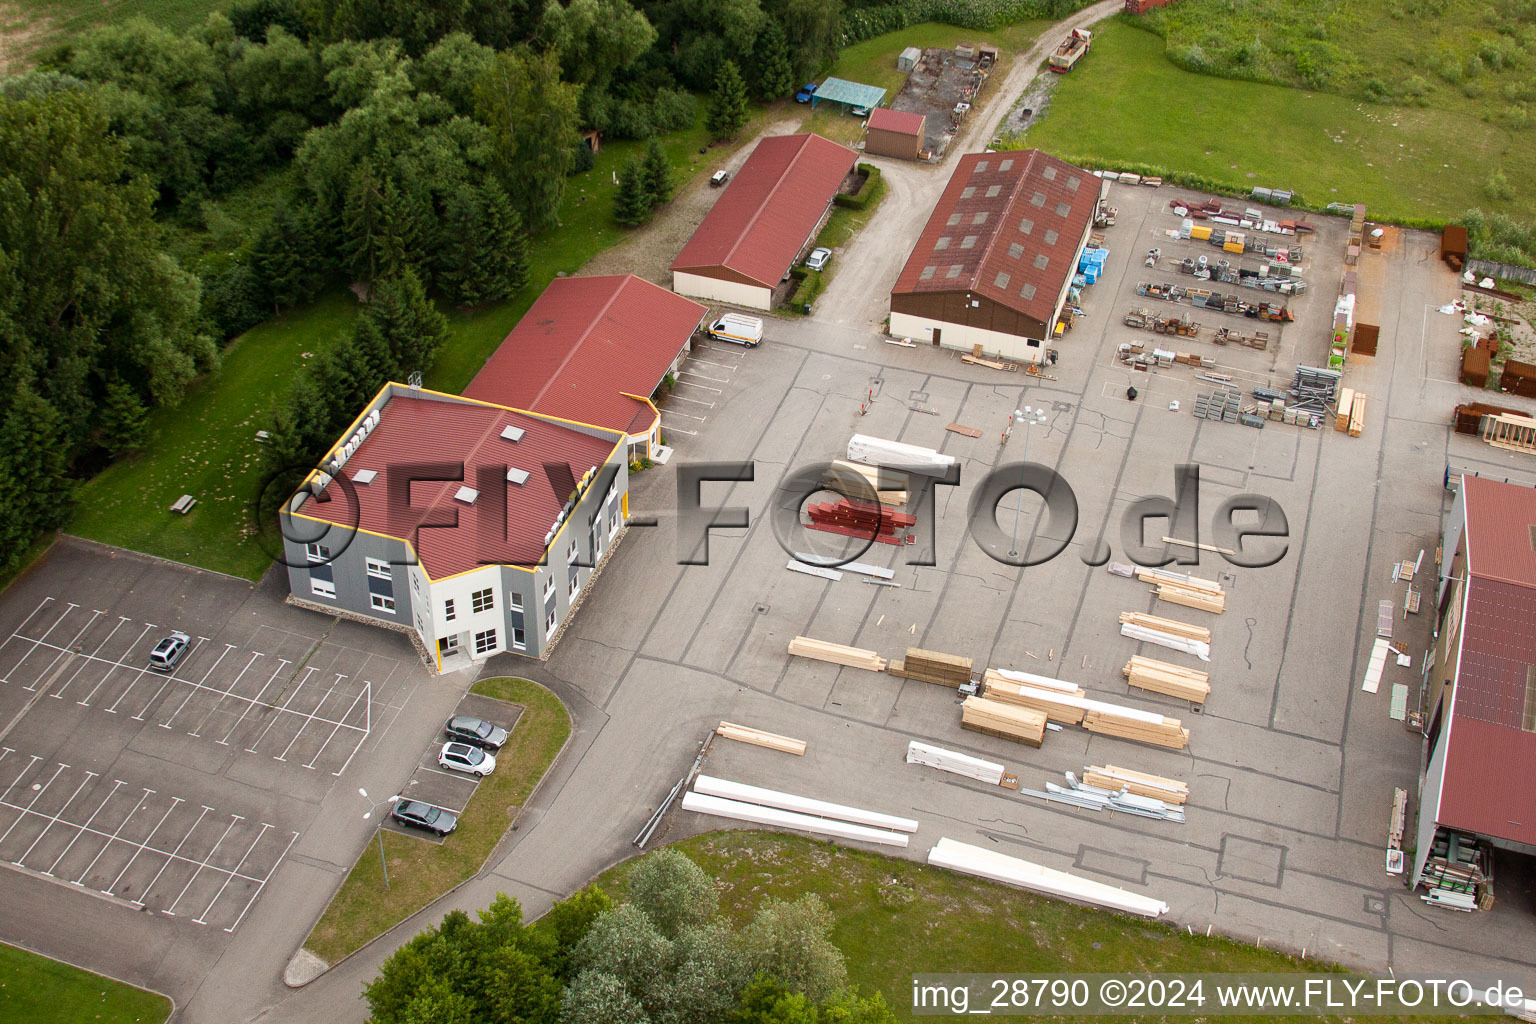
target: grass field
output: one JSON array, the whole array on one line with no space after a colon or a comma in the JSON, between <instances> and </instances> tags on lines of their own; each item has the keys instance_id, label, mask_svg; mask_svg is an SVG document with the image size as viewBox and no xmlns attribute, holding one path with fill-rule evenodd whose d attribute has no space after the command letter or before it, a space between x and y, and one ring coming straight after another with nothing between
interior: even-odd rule
<instances>
[{"instance_id":1,"label":"grass field","mask_svg":"<svg viewBox=\"0 0 1536 1024\"><path fill-rule=\"evenodd\" d=\"M739 924L768 896L791 900L807 892L819 895L836 919L830 938L845 955L851 981L866 992L881 990L899 1020L933 1020L910 1012L912 977L915 973L1242 972L1324 972L1330 967L1222 938L1188 934L1178 928L1078 906L909 861L768 831L725 831L690 838L677 846L718 882L722 910ZM602 875L598 884L619 897L634 859ZM1081 1017L1073 1020L1127 1021L1132 1017Z\"/></svg>"},{"instance_id":2,"label":"grass field","mask_svg":"<svg viewBox=\"0 0 1536 1024\"><path fill-rule=\"evenodd\" d=\"M64 1022L100 1022L104 1024L157 1024L166 1020L173 1008L170 1000L164 996L121 983L0 942L0 1019L9 1024L60 1024Z\"/></svg>"},{"instance_id":3,"label":"grass field","mask_svg":"<svg viewBox=\"0 0 1536 1024\"><path fill-rule=\"evenodd\" d=\"M93 26L141 16L172 30L181 30L202 23L211 11L226 6L223 0L8 0L0 5L0 32L5 38L5 46L0 51L8 64L24 63L35 50Z\"/></svg>"},{"instance_id":4,"label":"grass field","mask_svg":"<svg viewBox=\"0 0 1536 1024\"><path fill-rule=\"evenodd\" d=\"M1057 82L1047 117L1014 143L1042 148L1070 160L1142 163L1205 176L1243 192L1255 185L1296 190L1313 205L1364 202L1372 216L1387 218L1450 218L1473 206L1493 207L1483 188L1493 168L1529 165L1536 157L1536 132L1513 130L1466 117L1466 112L1429 107L1380 105L1338 95L1198 75L1178 68L1165 57L1161 38L1114 19L1099 25L1089 57ZM1519 196L1500 207L1515 213L1536 209L1536 195L1519 189Z\"/></svg>"},{"instance_id":5,"label":"grass field","mask_svg":"<svg viewBox=\"0 0 1536 1024\"><path fill-rule=\"evenodd\" d=\"M144 453L116 462L81 487L69 533L254 580L271 562L249 530L249 507L262 481L262 465L254 434L265 426L276 395L284 393L298 364L323 352L348 333L358 305L350 292L343 290L256 327L231 345L218 372L193 386L182 406L154 410ZM629 142L606 145L591 170L569 178L558 225L533 241L529 283L507 301L474 312L450 312L450 336L425 381L430 388L456 393L466 385L556 273L573 273L592 256L622 238L625 232L612 221L613 175L644 144ZM661 140L680 186L723 151L698 152L708 143L701 112L694 126ZM185 492L198 497L199 505L186 517L169 512L167 507Z\"/></svg>"},{"instance_id":6,"label":"grass field","mask_svg":"<svg viewBox=\"0 0 1536 1024\"><path fill-rule=\"evenodd\" d=\"M78 489L76 514L65 529L72 534L255 580L271 561L251 537L249 508L263 476L262 459L255 432L265 426L276 395L285 392L297 366L322 354L349 333L358 305L350 292L340 292L256 326L226 349L220 369L194 386L180 406L153 410L143 454L118 460ZM184 492L195 495L200 502L187 516L169 512L169 506Z\"/></svg>"},{"instance_id":7,"label":"grass field","mask_svg":"<svg viewBox=\"0 0 1536 1024\"><path fill-rule=\"evenodd\" d=\"M377 839L372 837L305 943L305 948L332 965L422 908L479 870L562 748L570 731L570 719L559 699L543 687L523 679L503 677L478 681L471 692L521 705L524 709L508 742L497 755L497 769L480 783L461 815L459 827L440 844L388 830L382 832L391 888L384 889Z\"/></svg>"}]
</instances>

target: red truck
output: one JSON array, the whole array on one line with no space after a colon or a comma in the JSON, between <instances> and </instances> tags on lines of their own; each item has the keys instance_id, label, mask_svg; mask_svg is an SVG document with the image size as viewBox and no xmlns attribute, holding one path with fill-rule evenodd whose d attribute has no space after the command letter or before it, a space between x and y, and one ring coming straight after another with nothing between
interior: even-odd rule
<instances>
[{"instance_id":1,"label":"red truck","mask_svg":"<svg viewBox=\"0 0 1536 1024\"><path fill-rule=\"evenodd\" d=\"M1086 29L1074 29L1069 37L1060 45L1049 59L1049 67L1052 72L1063 73L1069 72L1082 56L1086 55L1091 45L1092 32Z\"/></svg>"}]
</instances>

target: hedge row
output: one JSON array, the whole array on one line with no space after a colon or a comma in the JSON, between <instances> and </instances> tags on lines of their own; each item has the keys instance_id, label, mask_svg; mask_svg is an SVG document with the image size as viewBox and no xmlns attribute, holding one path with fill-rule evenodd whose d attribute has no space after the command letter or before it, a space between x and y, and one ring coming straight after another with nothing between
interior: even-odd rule
<instances>
[{"instance_id":1,"label":"hedge row","mask_svg":"<svg viewBox=\"0 0 1536 1024\"><path fill-rule=\"evenodd\" d=\"M868 175L863 186L857 194L851 195L840 192L834 195L833 201L836 206L857 210L863 210L873 203L877 201L882 189L881 174L880 169L872 164L860 163L856 169Z\"/></svg>"}]
</instances>

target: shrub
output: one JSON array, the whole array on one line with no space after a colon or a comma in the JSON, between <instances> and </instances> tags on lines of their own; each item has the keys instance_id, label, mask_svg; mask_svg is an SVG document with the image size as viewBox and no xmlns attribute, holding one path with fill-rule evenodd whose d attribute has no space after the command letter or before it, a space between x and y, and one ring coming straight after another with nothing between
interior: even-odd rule
<instances>
[{"instance_id":1,"label":"shrub","mask_svg":"<svg viewBox=\"0 0 1536 1024\"><path fill-rule=\"evenodd\" d=\"M1494 169L1484 186L1484 191L1491 199L1501 202L1506 202L1513 198L1514 193L1501 169Z\"/></svg>"}]
</instances>

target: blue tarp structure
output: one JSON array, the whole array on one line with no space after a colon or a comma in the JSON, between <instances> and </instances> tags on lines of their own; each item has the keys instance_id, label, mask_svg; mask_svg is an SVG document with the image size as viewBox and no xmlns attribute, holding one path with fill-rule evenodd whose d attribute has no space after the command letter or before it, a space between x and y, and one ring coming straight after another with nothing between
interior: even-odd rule
<instances>
[{"instance_id":1,"label":"blue tarp structure","mask_svg":"<svg viewBox=\"0 0 1536 1024\"><path fill-rule=\"evenodd\" d=\"M829 77L819 87L812 99L812 107L824 100L842 103L851 107L863 107L872 109L883 104L887 90L880 87Z\"/></svg>"}]
</instances>

